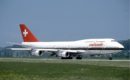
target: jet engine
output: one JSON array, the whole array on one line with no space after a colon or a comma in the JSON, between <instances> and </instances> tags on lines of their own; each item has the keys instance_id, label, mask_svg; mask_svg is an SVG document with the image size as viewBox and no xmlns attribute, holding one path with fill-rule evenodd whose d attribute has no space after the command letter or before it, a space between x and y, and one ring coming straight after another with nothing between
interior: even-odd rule
<instances>
[{"instance_id":1,"label":"jet engine","mask_svg":"<svg viewBox=\"0 0 130 80\"><path fill-rule=\"evenodd\" d=\"M68 52L66 51L59 51L58 54L59 57L69 57L70 56Z\"/></svg>"},{"instance_id":2,"label":"jet engine","mask_svg":"<svg viewBox=\"0 0 130 80\"><path fill-rule=\"evenodd\" d=\"M43 51L37 50L33 49L35 50L32 50L31 54L37 56L41 56L43 53Z\"/></svg>"}]
</instances>

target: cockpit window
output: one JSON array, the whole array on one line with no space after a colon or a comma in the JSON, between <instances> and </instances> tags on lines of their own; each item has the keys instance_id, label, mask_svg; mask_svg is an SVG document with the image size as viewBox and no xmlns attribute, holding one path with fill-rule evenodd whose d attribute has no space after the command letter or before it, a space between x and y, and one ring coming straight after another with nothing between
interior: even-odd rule
<instances>
[{"instance_id":1,"label":"cockpit window","mask_svg":"<svg viewBox=\"0 0 130 80\"><path fill-rule=\"evenodd\" d=\"M116 42L116 40L111 40L111 42Z\"/></svg>"}]
</instances>

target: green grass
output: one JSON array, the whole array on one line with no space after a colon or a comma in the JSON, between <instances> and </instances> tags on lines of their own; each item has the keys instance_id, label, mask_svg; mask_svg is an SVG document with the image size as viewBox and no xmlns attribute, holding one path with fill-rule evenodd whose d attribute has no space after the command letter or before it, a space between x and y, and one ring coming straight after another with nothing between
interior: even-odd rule
<instances>
[{"instance_id":1,"label":"green grass","mask_svg":"<svg viewBox=\"0 0 130 80\"><path fill-rule=\"evenodd\" d=\"M43 60L39 62L34 60L35 61L26 61L28 62L22 61L8 61L0 60L0 80L129 80L130 78L130 67L126 66L128 67L123 66L123 67L114 66L112 65L111 67L111 64L117 64L117 62L110 63L110 66L106 65L107 62L103 63L101 62L96 62L96 64L93 62L90 61L86 62L88 61L66 60ZM100 65L101 63L102 63L102 65ZM102 66L103 64L104 64L104 66ZM130 62L126 63L127 64ZM93 64L90 64L91 63Z\"/></svg>"}]
</instances>

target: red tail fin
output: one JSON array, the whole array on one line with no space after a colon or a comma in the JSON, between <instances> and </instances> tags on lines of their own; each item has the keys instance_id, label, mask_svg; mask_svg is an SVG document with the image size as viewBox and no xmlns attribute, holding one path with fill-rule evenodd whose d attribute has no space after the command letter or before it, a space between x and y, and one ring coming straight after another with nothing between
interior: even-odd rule
<instances>
[{"instance_id":1,"label":"red tail fin","mask_svg":"<svg viewBox=\"0 0 130 80\"><path fill-rule=\"evenodd\" d=\"M25 24L20 24L21 33L23 38L24 42L38 42L38 40L32 33L26 26Z\"/></svg>"}]
</instances>

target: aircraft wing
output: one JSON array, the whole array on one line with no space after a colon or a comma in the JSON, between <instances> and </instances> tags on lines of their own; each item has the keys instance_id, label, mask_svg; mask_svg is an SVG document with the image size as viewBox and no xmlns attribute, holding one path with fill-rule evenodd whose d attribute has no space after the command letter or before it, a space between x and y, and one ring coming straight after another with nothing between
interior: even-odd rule
<instances>
[{"instance_id":1,"label":"aircraft wing","mask_svg":"<svg viewBox=\"0 0 130 80\"><path fill-rule=\"evenodd\" d=\"M48 52L58 52L62 51L63 53L63 51L68 52L76 53L79 52L86 52L83 50L70 50L58 49L45 49L33 48L9 48L7 49L16 50L20 50L18 51L25 50L36 50L41 51L45 52L43 51Z\"/></svg>"},{"instance_id":2,"label":"aircraft wing","mask_svg":"<svg viewBox=\"0 0 130 80\"><path fill-rule=\"evenodd\" d=\"M30 48L6 48L8 49L13 50L16 51L14 50L19 51L29 50L33 50Z\"/></svg>"},{"instance_id":3,"label":"aircraft wing","mask_svg":"<svg viewBox=\"0 0 130 80\"><path fill-rule=\"evenodd\" d=\"M55 56L53 55L64 57L68 56L67 55L68 52L70 54L68 55L73 55L80 54L85 52L85 50L72 50L58 49L45 49L31 48L10 48L11 50L22 51L31 51L31 54L36 56L40 56L41 55L45 52L49 52L53 53L49 56Z\"/></svg>"},{"instance_id":4,"label":"aircraft wing","mask_svg":"<svg viewBox=\"0 0 130 80\"><path fill-rule=\"evenodd\" d=\"M45 51L49 51L47 52L51 51L49 52L55 51L59 51L56 49L41 49L29 48L8 48L6 49L15 50L20 50L18 51L25 50L34 50Z\"/></svg>"}]
</instances>

